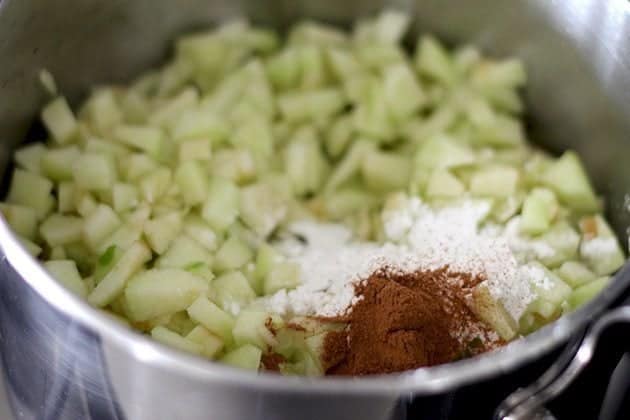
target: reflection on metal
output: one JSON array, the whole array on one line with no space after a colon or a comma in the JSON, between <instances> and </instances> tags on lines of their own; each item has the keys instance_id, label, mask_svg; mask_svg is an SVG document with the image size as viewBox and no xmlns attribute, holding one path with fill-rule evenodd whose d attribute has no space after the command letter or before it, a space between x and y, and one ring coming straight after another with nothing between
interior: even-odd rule
<instances>
[{"instance_id":1,"label":"reflection on metal","mask_svg":"<svg viewBox=\"0 0 630 420\"><path fill-rule=\"evenodd\" d=\"M12 420L15 418L11 413L11 408L10 406L8 394L5 388L4 381L4 375L2 365L0 365L0 419ZM1 0L0 3L1 6Z\"/></svg>"},{"instance_id":2,"label":"reflection on metal","mask_svg":"<svg viewBox=\"0 0 630 420\"><path fill-rule=\"evenodd\" d=\"M544 412L544 405L558 396L569 387L569 386L586 367L592 359L599 338L603 331L615 324L630 323L630 306L625 306L605 314L590 327L583 340L574 340L574 344L569 346L555 364L537 381L525 389L521 389L506 398L497 411L495 418L499 420L531 420L536 413Z\"/></svg>"}]
</instances>

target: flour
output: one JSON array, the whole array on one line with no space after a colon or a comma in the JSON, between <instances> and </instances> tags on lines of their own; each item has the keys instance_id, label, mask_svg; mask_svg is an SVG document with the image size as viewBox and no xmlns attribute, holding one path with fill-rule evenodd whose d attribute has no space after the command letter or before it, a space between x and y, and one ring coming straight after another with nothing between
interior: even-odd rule
<instances>
[{"instance_id":1,"label":"flour","mask_svg":"<svg viewBox=\"0 0 630 420\"><path fill-rule=\"evenodd\" d=\"M293 242L287 247L286 242L278 247L280 251L289 249L288 259L299 264L302 284L292 291L282 290L267 299L268 308L273 312L330 317L342 314L356 301L354 283L367 277L379 268L393 262L397 267L404 266L405 251L392 244L379 245L375 243L360 243L351 241L352 232L344 226L335 224L304 221L293 224L288 230L292 233L298 235L305 240L305 244L297 245Z\"/></svg>"},{"instance_id":2,"label":"flour","mask_svg":"<svg viewBox=\"0 0 630 420\"><path fill-rule=\"evenodd\" d=\"M580 251L582 255L587 255L593 258L604 258L612 254L616 251L618 247L617 243L616 238L612 237L598 237L583 241L580 246Z\"/></svg>"},{"instance_id":3,"label":"flour","mask_svg":"<svg viewBox=\"0 0 630 420\"><path fill-rule=\"evenodd\" d=\"M553 287L553 283L543 268L537 265L533 264L528 264L520 268L521 276L530 281L532 285L541 289L545 290L549 290Z\"/></svg>"},{"instance_id":4,"label":"flour","mask_svg":"<svg viewBox=\"0 0 630 420\"><path fill-rule=\"evenodd\" d=\"M309 221L298 222L289 227L289 231L301 238L303 242L289 239L278 244L278 248L292 261L299 264L302 284L292 291L283 290L270 297L264 298L264 304L268 310L278 313L329 317L342 314L356 301L354 285L382 267L389 267L402 272L411 272L419 270L435 270L448 265L451 271L482 275L487 279L487 284L494 297L502 302L506 309L515 319L519 318L533 297L528 281L519 270L519 264L501 230L480 230L480 225L490 210L490 203L483 200L466 200L455 206L433 209L418 199L396 194L386 205L382 215L383 226L387 242L382 244L353 241L351 231L342 225Z\"/></svg>"},{"instance_id":5,"label":"flour","mask_svg":"<svg viewBox=\"0 0 630 420\"><path fill-rule=\"evenodd\" d=\"M525 238L520 235L520 228L521 218L519 216L511 219L506 225L502 233L503 236L507 241L510 247L519 261L524 262L534 260L542 260L548 258L552 258L557 252L547 243L539 239Z\"/></svg>"}]
</instances>

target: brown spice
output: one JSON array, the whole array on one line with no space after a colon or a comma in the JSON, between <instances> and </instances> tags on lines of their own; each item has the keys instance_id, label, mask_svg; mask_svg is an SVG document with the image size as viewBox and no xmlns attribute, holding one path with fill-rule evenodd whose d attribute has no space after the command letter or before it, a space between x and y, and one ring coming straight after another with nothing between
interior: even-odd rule
<instances>
[{"instance_id":1,"label":"brown spice","mask_svg":"<svg viewBox=\"0 0 630 420\"><path fill-rule=\"evenodd\" d=\"M346 359L348 351L348 339L346 331L333 331L325 335L323 347L325 350L320 358L321 364L324 371L328 371L331 368L338 366Z\"/></svg>"},{"instance_id":2,"label":"brown spice","mask_svg":"<svg viewBox=\"0 0 630 420\"><path fill-rule=\"evenodd\" d=\"M452 273L445 268L439 270L400 274L384 268L356 286L356 292L360 299L343 318L349 323L346 330L335 335L329 334L325 340L322 361L328 375L361 375L390 373L450 362L467 355L480 353L501 344L497 336L470 311L466 303L466 297L472 288L483 279L466 274Z\"/></svg>"},{"instance_id":3,"label":"brown spice","mask_svg":"<svg viewBox=\"0 0 630 420\"><path fill-rule=\"evenodd\" d=\"M261 361L262 367L263 365L264 370L268 371L279 372L280 370L280 365L287 360L281 355L277 353L273 352L262 353Z\"/></svg>"},{"instance_id":4,"label":"brown spice","mask_svg":"<svg viewBox=\"0 0 630 420\"><path fill-rule=\"evenodd\" d=\"M286 324L286 326L287 328L295 331L300 331L305 332L306 330L307 329L303 326L299 324L292 322L290 322Z\"/></svg>"},{"instance_id":5,"label":"brown spice","mask_svg":"<svg viewBox=\"0 0 630 420\"><path fill-rule=\"evenodd\" d=\"M265 321L265 328L274 336L276 336L277 332L277 329L274 327L272 318L270 317L268 317Z\"/></svg>"}]
</instances>

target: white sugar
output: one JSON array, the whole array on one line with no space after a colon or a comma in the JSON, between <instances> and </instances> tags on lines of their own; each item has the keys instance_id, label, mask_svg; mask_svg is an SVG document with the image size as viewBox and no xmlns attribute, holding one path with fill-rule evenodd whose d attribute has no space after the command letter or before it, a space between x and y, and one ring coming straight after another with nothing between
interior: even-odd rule
<instances>
[{"instance_id":1,"label":"white sugar","mask_svg":"<svg viewBox=\"0 0 630 420\"><path fill-rule=\"evenodd\" d=\"M594 258L600 258L611 254L616 252L618 246L615 237L596 237L591 239L583 241L580 247L580 252L584 255L588 255Z\"/></svg>"},{"instance_id":2,"label":"white sugar","mask_svg":"<svg viewBox=\"0 0 630 420\"><path fill-rule=\"evenodd\" d=\"M549 290L553 287L553 283L543 268L537 265L529 264L521 267L521 276L528 280L535 286L541 289L545 290Z\"/></svg>"},{"instance_id":3,"label":"white sugar","mask_svg":"<svg viewBox=\"0 0 630 420\"><path fill-rule=\"evenodd\" d=\"M502 233L502 235L507 241L510 247L520 260L526 261L531 260L539 260L547 258L552 258L557 252L547 243L539 239L523 238L520 234L520 216L512 219L507 223Z\"/></svg>"},{"instance_id":4,"label":"white sugar","mask_svg":"<svg viewBox=\"0 0 630 420\"><path fill-rule=\"evenodd\" d=\"M273 296L264 299L265 306L273 312L303 315L332 316L343 314L356 300L354 287L357 282L366 278L379 268L387 266L403 272L411 272L419 270L433 270L448 266L451 271L483 275L493 296L502 302L506 310L517 320L533 297L527 279L520 274L518 262L502 229L497 228L480 230L479 225L490 210L490 204L485 201L466 200L456 206L439 209L433 209L416 198L397 196L388 202L383 213L383 228L388 241L383 245L353 241L351 231L341 225L306 221L294 224L289 230L305 239L304 244L289 240L279 244L279 249L300 267L302 284L294 290L278 292Z\"/></svg>"},{"instance_id":5,"label":"white sugar","mask_svg":"<svg viewBox=\"0 0 630 420\"><path fill-rule=\"evenodd\" d=\"M374 243L358 243L350 241L351 233L348 229L340 225L313 222L309 221L293 225L290 230L304 238L307 245L301 246L301 251L287 257L300 266L302 284L294 290L279 292L267 299L267 306L274 312L283 314L288 312L301 315L336 316L341 314L356 301L354 283L365 278L384 265L393 264L397 267L404 267L404 250L392 244L381 246ZM292 247L293 252L297 249Z\"/></svg>"}]
</instances>

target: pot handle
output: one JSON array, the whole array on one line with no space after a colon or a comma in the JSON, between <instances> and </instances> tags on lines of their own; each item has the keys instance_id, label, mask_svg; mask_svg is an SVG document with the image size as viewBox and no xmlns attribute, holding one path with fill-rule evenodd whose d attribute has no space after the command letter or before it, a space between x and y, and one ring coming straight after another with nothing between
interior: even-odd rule
<instances>
[{"instance_id":1,"label":"pot handle","mask_svg":"<svg viewBox=\"0 0 630 420\"><path fill-rule=\"evenodd\" d=\"M527 387L519 389L510 395L500 404L495 413L494 420L523 420L554 419L553 415L545 408L545 404L557 397L571 385L590 363L603 332L618 324L630 324L630 306L626 305L613 310L605 314L580 334L574 337L558 359L539 379Z\"/></svg>"}]
</instances>

